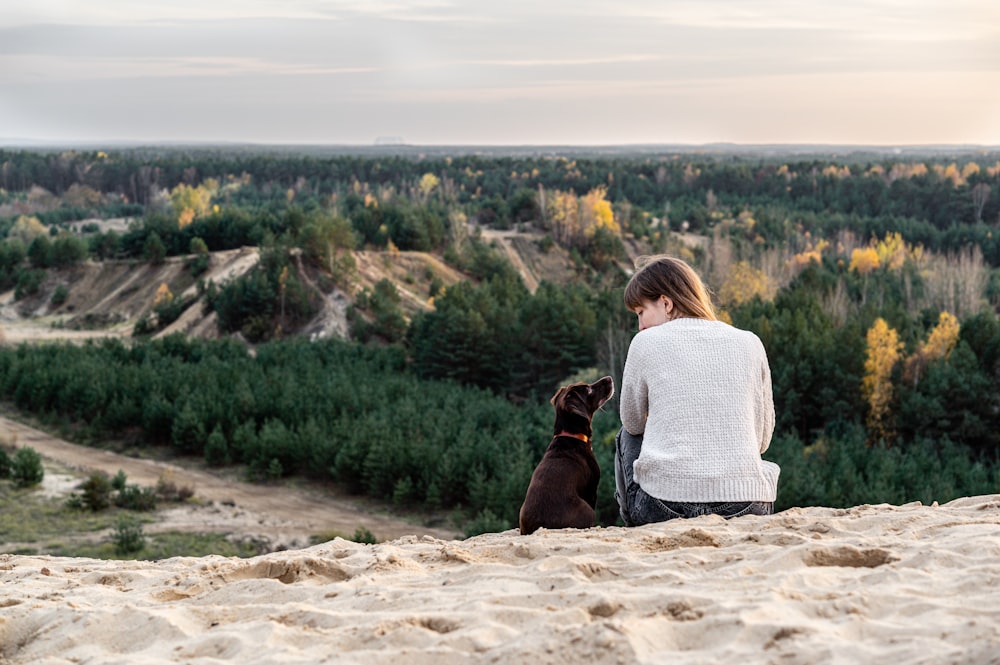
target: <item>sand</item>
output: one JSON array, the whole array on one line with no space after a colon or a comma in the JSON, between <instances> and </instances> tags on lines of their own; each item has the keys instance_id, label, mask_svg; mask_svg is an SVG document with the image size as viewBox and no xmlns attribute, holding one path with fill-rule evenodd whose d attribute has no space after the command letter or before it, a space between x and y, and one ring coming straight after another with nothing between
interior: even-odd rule
<instances>
[{"instance_id":1,"label":"sand","mask_svg":"<svg viewBox=\"0 0 1000 665\"><path fill-rule=\"evenodd\" d=\"M0 555L0 663L368 663L556 663L1000 663L1000 495L964 498L944 505L862 506L849 509L796 508L768 517L749 516L729 521L713 516L640 527L541 531L529 537L510 531L458 541L411 535L373 546L338 539L306 549L277 552L250 559L211 557L142 562L12 555Z\"/></svg>"}]
</instances>

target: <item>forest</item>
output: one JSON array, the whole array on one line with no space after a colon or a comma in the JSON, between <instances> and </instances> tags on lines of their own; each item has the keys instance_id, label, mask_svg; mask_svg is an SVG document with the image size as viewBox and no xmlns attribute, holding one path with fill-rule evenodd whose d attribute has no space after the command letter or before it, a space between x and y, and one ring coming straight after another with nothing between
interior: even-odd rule
<instances>
[{"instance_id":1,"label":"forest","mask_svg":"<svg viewBox=\"0 0 1000 665\"><path fill-rule=\"evenodd\" d=\"M633 254L667 252L689 260L709 283L721 319L760 335L771 363L777 424L768 458L782 466L777 507L945 500L1000 491L1000 153L984 151L779 155L671 153L510 155L484 154L277 154L250 150L165 148L110 151L0 151L0 287L18 299L36 297L50 275L84 261L122 260L154 263L182 255L195 279L204 271L207 253L250 245L262 248L258 268L227 284L199 281L205 305L218 315L220 340L150 337L192 303L164 296L128 341L0 346L0 399L85 442L167 446L216 466L239 465L261 483L301 474L416 509L445 511L470 534L512 527L531 472L551 437L550 395L563 383L610 374L618 381L635 322L621 301ZM450 287L428 278L426 309L407 312L390 280L358 293L350 309L351 339L310 341L296 333L317 313L317 290L351 289L357 251L432 253L466 277ZM574 278L529 288L504 254L482 236L486 229L524 232L545 252L565 252ZM610 447L620 422L611 402L595 420L595 447L603 472L598 511L601 524L616 524ZM99 220L130 218L126 231L102 230Z\"/></svg>"}]
</instances>

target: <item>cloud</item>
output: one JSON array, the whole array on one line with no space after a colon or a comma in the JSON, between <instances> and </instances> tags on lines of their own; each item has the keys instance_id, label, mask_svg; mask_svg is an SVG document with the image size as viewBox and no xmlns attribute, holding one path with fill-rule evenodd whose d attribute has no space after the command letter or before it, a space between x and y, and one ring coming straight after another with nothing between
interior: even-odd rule
<instances>
[{"instance_id":1,"label":"cloud","mask_svg":"<svg viewBox=\"0 0 1000 665\"><path fill-rule=\"evenodd\" d=\"M164 24L260 18L278 19L336 20L336 14L322 9L331 3L301 2L289 0L93 0L86 2L67 2L63 0L31 0L31 2L5 3L0 9L0 24L9 27L43 24L94 26L105 26L147 24Z\"/></svg>"},{"instance_id":2,"label":"cloud","mask_svg":"<svg viewBox=\"0 0 1000 665\"><path fill-rule=\"evenodd\" d=\"M90 57L65 58L43 55L16 56L0 55L0 82L9 83L53 81L75 81L173 77L187 77L191 78L274 75L335 75L366 74L378 71L371 67L332 67L319 65L279 63L255 58L225 57L179 57L159 58L151 57L126 59Z\"/></svg>"},{"instance_id":3,"label":"cloud","mask_svg":"<svg viewBox=\"0 0 1000 665\"><path fill-rule=\"evenodd\" d=\"M635 0L626 3L619 9L620 13L639 19L654 20L667 25L703 28L722 31L731 30L749 31L796 30L834 32L853 39L929 42L984 38L1000 34L1000 4L983 0L955 0L946 4L933 0L843 0L833 3L822 0L760 0L751 2L728 0L682 0L668 3L652 1Z\"/></svg>"},{"instance_id":4,"label":"cloud","mask_svg":"<svg viewBox=\"0 0 1000 665\"><path fill-rule=\"evenodd\" d=\"M448 64L461 65L511 67L541 67L556 66L583 67L608 64L626 64L661 60L660 56L647 54L621 54L623 55L602 56L575 58L495 59L457 61Z\"/></svg>"}]
</instances>

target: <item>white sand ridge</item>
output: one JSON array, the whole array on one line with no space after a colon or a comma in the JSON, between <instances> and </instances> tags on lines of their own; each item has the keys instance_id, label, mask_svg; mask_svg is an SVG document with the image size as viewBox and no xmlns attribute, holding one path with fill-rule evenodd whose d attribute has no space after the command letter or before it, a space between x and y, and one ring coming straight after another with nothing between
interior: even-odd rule
<instances>
[{"instance_id":1,"label":"white sand ridge","mask_svg":"<svg viewBox=\"0 0 1000 665\"><path fill-rule=\"evenodd\" d=\"M713 516L634 528L546 531L523 537L512 531L457 541L411 536L376 545L363 545L339 539L304 550L278 552L250 559L212 557L143 562L0 555L0 663L434 663L887 663L1000 663L1000 495L965 498L940 506L860 506L852 509L796 508L768 517L749 516L729 521Z\"/></svg>"}]
</instances>

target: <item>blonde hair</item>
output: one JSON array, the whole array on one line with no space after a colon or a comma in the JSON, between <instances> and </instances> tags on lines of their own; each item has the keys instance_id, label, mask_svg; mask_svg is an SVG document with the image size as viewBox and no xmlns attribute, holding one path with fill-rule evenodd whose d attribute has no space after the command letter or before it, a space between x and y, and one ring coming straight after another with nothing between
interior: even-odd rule
<instances>
[{"instance_id":1,"label":"blonde hair","mask_svg":"<svg viewBox=\"0 0 1000 665\"><path fill-rule=\"evenodd\" d=\"M653 301L664 295L671 299L678 316L711 320L718 320L709 294L698 274L683 260L665 255L639 257L636 261L636 270L625 287L624 300L628 310L634 310L641 305L643 301Z\"/></svg>"}]
</instances>

